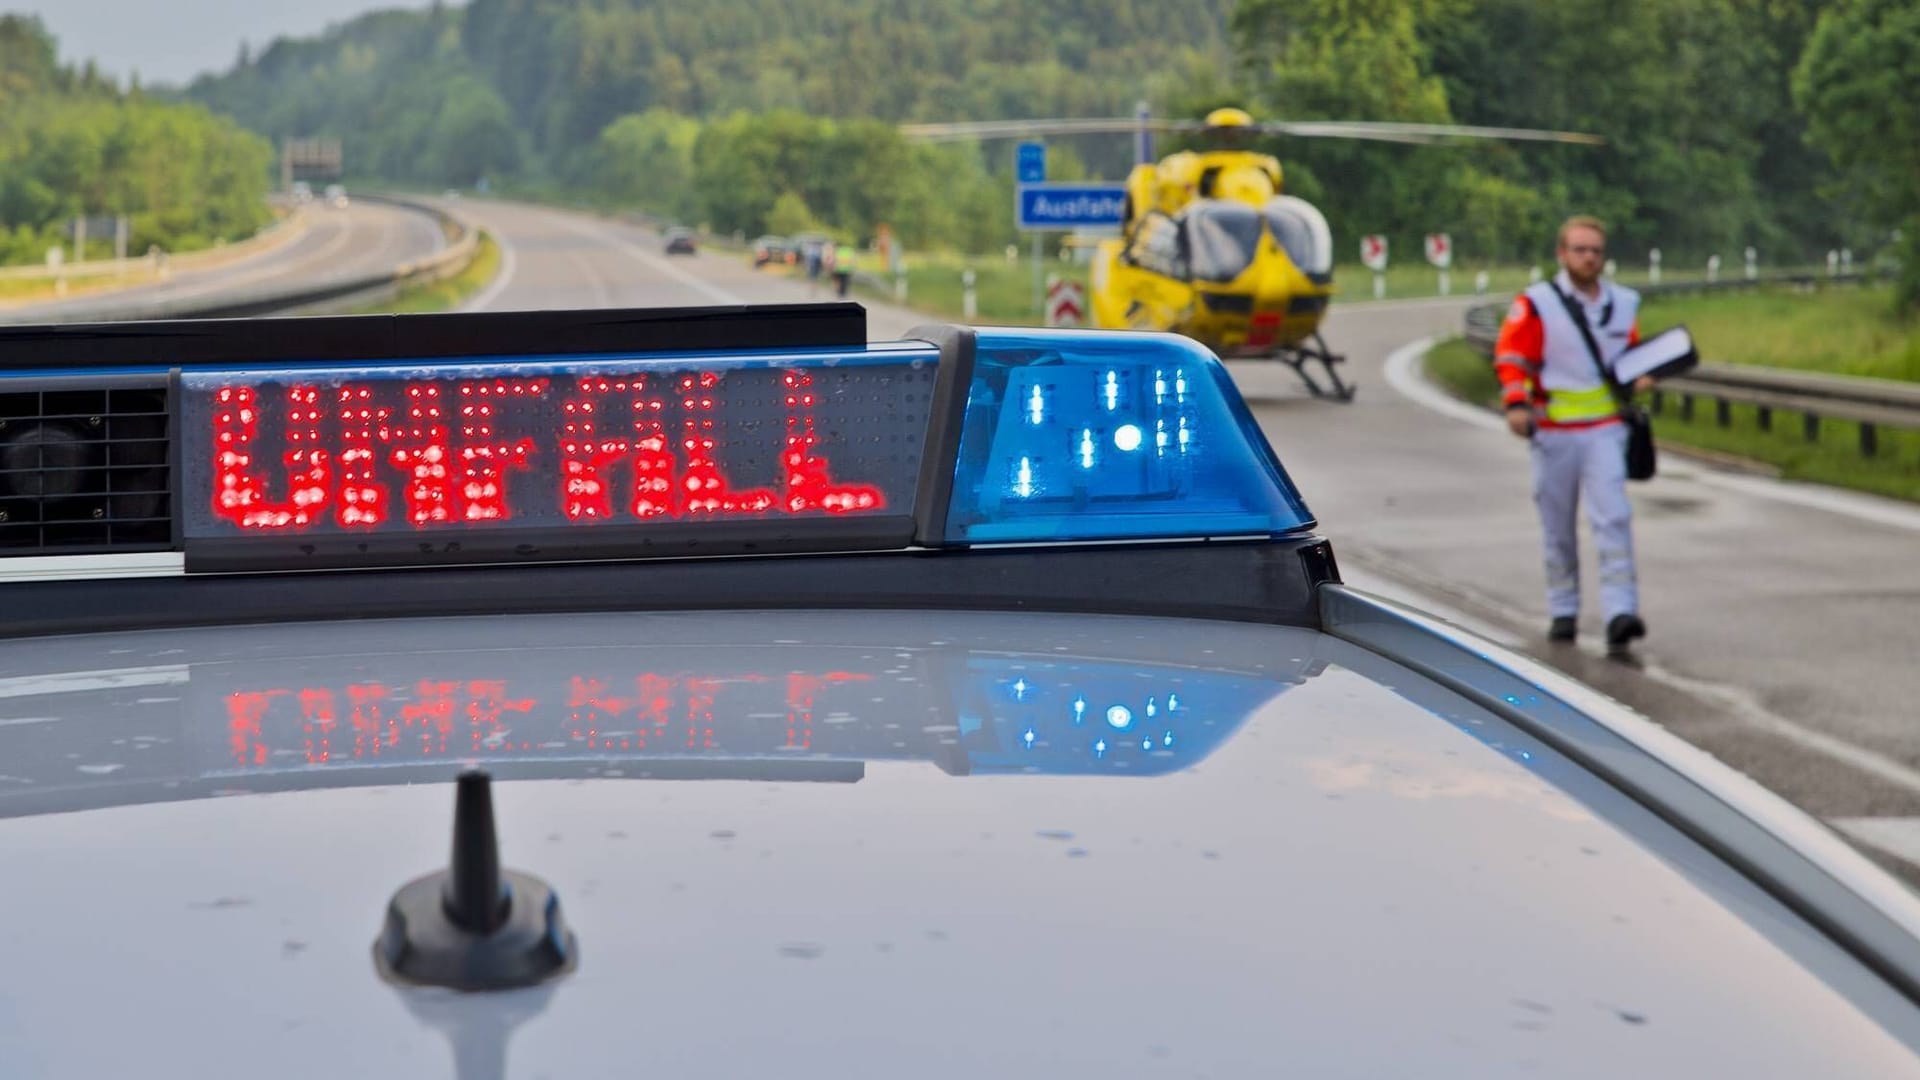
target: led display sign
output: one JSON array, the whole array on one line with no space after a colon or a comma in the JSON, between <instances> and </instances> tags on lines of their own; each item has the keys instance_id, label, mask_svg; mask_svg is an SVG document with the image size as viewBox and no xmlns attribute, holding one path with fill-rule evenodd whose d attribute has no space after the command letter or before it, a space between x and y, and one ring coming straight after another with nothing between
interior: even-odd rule
<instances>
[{"instance_id":1,"label":"led display sign","mask_svg":"<svg viewBox=\"0 0 1920 1080\"><path fill-rule=\"evenodd\" d=\"M761 531L776 541L784 524L803 519L903 518L911 512L938 357L932 349L897 348L843 353L706 358L542 358L530 361L256 371L196 371L183 374L181 407L184 533L187 542L255 537L513 537L522 532L694 524L705 538L753 534L714 526L774 523Z\"/></svg>"}]
</instances>

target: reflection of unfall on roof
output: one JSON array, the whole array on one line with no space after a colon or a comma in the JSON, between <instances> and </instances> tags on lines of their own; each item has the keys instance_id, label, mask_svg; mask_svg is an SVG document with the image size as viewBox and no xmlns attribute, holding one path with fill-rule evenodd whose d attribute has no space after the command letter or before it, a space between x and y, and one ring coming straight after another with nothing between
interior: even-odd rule
<instances>
[{"instance_id":1,"label":"reflection of unfall on roof","mask_svg":"<svg viewBox=\"0 0 1920 1080\"><path fill-rule=\"evenodd\" d=\"M489 678L451 672L396 684L374 679L330 685L254 686L225 693L226 760L209 771L415 763L450 757L541 759L699 755L724 758L793 755L850 759L932 758L954 771L1167 771L1196 759L1241 722L1247 712L1282 688L1268 679L1140 669L1136 664L973 657L953 677L959 727L913 731L872 718L894 715L871 672L791 671L779 677L722 667Z\"/></svg>"},{"instance_id":2,"label":"reflection of unfall on roof","mask_svg":"<svg viewBox=\"0 0 1920 1080\"><path fill-rule=\"evenodd\" d=\"M204 455L189 455L189 492L200 491L215 520L247 531L390 531L509 520L562 522L871 513L905 500L918 465L926 384L932 375L901 364L819 368L709 368L641 371L629 366L577 377L466 371L426 377L289 373L261 378L188 377L187 432L205 434Z\"/></svg>"}]
</instances>

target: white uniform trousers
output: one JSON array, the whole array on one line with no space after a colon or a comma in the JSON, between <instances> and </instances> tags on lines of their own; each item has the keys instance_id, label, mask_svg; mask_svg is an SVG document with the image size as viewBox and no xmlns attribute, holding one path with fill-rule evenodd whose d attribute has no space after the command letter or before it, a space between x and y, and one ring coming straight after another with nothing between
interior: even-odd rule
<instances>
[{"instance_id":1,"label":"white uniform trousers","mask_svg":"<svg viewBox=\"0 0 1920 1080\"><path fill-rule=\"evenodd\" d=\"M1614 423L1594 427L1538 430L1531 439L1533 494L1543 530L1549 613L1551 617L1576 616L1581 606L1576 516L1583 494L1598 560L1601 602L1605 618L1639 612L1631 527L1631 506L1627 495L1624 455L1628 431L1624 424Z\"/></svg>"}]
</instances>

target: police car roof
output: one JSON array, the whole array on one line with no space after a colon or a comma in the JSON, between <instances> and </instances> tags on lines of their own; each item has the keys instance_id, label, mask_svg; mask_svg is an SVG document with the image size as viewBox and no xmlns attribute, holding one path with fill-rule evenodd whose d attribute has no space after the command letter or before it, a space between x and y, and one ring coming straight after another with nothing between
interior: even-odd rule
<instances>
[{"instance_id":1,"label":"police car roof","mask_svg":"<svg viewBox=\"0 0 1920 1080\"><path fill-rule=\"evenodd\" d=\"M571 615L321 623L93 635L15 642L0 658L9 715L0 845L13 854L7 934L0 942L9 1059L36 1075L420 1075L452 1055L466 1077L503 1052L517 1074L600 1075L652 1060L681 1075L866 1072L950 1077L988 1072L1372 1075L1908 1075L1920 1029L1911 1005L1820 933L1654 814L1496 714L1376 653L1311 629L1150 618L1033 613L795 611ZM582 941L579 971L546 989L494 995L387 990L367 957L382 901L398 883L445 858L447 760L469 755L510 778L498 791L504 860L554 884Z\"/></svg>"},{"instance_id":2,"label":"police car roof","mask_svg":"<svg viewBox=\"0 0 1920 1080\"><path fill-rule=\"evenodd\" d=\"M1920 904L1805 816L1588 690L1419 615L1346 589L1305 505L1212 355L1174 337L928 328L911 342L869 347L850 307L85 329L0 332L0 379L13 429L58 449L7 471L0 697L0 849L13 855L0 968L0 1060L34 1075L415 1075L452 1056L458 1075L625 1073L642 1061L682 1074L913 1072L1432 1074L1801 1073L1894 1076L1920 1064ZM461 995L383 981L449 910L489 912L483 817L463 811L459 859L480 900L380 908L406 880L445 866L452 773L470 760L496 775L505 863L552 884L580 943L575 969L531 989ZM440 940L473 961L496 939L464 930Z\"/></svg>"}]
</instances>

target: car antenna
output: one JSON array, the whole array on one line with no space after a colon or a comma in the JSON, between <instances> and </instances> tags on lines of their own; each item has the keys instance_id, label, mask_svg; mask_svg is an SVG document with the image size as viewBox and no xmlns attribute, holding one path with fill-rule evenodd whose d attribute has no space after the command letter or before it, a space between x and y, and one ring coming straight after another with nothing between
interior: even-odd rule
<instances>
[{"instance_id":1,"label":"car antenna","mask_svg":"<svg viewBox=\"0 0 1920 1080\"><path fill-rule=\"evenodd\" d=\"M505 990L535 985L573 970L577 962L577 942L561 912L558 897L548 885L532 875L501 869L489 773L469 768L457 777L452 851L450 868L423 876L402 886L390 901L383 930L374 946L376 965L384 977L399 983L476 991Z\"/></svg>"}]
</instances>

